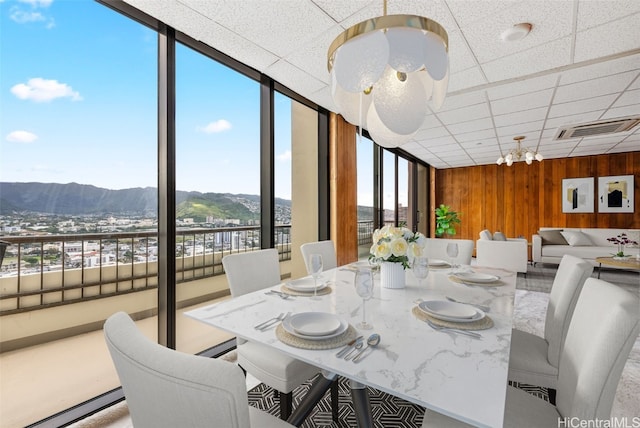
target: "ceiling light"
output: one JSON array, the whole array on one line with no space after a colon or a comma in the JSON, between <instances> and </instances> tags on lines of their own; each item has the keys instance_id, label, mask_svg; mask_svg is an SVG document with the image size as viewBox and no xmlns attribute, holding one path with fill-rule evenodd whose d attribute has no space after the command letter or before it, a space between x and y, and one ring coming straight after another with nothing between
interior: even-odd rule
<instances>
[{"instance_id":1,"label":"ceiling light","mask_svg":"<svg viewBox=\"0 0 640 428\"><path fill-rule=\"evenodd\" d=\"M504 31L501 35L502 40L506 42L512 42L517 41L522 39L528 35L532 28L532 24L528 23L518 23Z\"/></svg>"},{"instance_id":2,"label":"ceiling light","mask_svg":"<svg viewBox=\"0 0 640 428\"><path fill-rule=\"evenodd\" d=\"M511 150L506 156L501 155L496 162L498 166L506 162L507 166L511 166L515 162L519 161L523 158L528 165L530 165L534 159L539 162L543 160L543 156L539 153L528 148L521 148L521 141L526 137L522 136L518 136L513 138L517 144L516 148Z\"/></svg>"},{"instance_id":3,"label":"ceiling light","mask_svg":"<svg viewBox=\"0 0 640 428\"><path fill-rule=\"evenodd\" d=\"M384 0L384 11L383 16L366 20L351 27L337 37L330 46L328 52L328 67L331 77L331 93L339 113L349 122L367 130L375 142L386 147L396 147L409 140L420 128L428 113L427 101L431 98L433 110L438 110L444 102L449 79L448 34L439 23L424 17L412 15L386 15L386 0Z\"/></svg>"}]
</instances>

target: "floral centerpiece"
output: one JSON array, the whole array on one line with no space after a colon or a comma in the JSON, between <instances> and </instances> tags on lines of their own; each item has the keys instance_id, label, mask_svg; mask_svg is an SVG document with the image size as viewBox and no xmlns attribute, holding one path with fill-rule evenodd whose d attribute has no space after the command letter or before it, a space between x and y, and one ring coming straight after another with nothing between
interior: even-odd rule
<instances>
[{"instance_id":1,"label":"floral centerpiece","mask_svg":"<svg viewBox=\"0 0 640 428\"><path fill-rule=\"evenodd\" d=\"M618 250L614 257L622 258L627 257L624 253L624 249L625 245L638 245L638 242L631 240L627 237L626 233L622 233L614 237L607 238L608 241L617 244L617 248Z\"/></svg>"},{"instance_id":2,"label":"floral centerpiece","mask_svg":"<svg viewBox=\"0 0 640 428\"><path fill-rule=\"evenodd\" d=\"M385 226L375 230L373 234L373 243L371 247L369 259L375 263L380 263L381 280L382 286L386 288L404 288L405 280L404 269L408 268L414 257L422 256L426 243L426 238L421 232L413 232L405 227Z\"/></svg>"}]
</instances>

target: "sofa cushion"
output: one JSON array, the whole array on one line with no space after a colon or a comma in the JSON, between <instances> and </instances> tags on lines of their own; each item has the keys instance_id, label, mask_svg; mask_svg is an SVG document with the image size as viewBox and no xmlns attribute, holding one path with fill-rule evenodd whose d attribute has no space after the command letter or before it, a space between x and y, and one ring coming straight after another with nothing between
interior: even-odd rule
<instances>
[{"instance_id":1,"label":"sofa cushion","mask_svg":"<svg viewBox=\"0 0 640 428\"><path fill-rule=\"evenodd\" d=\"M580 231L565 231L560 232L570 246L593 246L592 242L587 235Z\"/></svg>"},{"instance_id":2,"label":"sofa cushion","mask_svg":"<svg viewBox=\"0 0 640 428\"><path fill-rule=\"evenodd\" d=\"M496 241L507 241L507 239L505 235L501 232L498 231L493 234L493 240Z\"/></svg>"},{"instance_id":3,"label":"sofa cushion","mask_svg":"<svg viewBox=\"0 0 640 428\"><path fill-rule=\"evenodd\" d=\"M493 240L493 237L491 233L488 229L484 229L486 230L482 230L479 235L480 237L480 239L487 240Z\"/></svg>"},{"instance_id":4,"label":"sofa cushion","mask_svg":"<svg viewBox=\"0 0 640 428\"><path fill-rule=\"evenodd\" d=\"M542 238L542 245L568 245L568 243L564 237L561 233L561 229L556 230L542 230L538 231L538 235Z\"/></svg>"}]
</instances>

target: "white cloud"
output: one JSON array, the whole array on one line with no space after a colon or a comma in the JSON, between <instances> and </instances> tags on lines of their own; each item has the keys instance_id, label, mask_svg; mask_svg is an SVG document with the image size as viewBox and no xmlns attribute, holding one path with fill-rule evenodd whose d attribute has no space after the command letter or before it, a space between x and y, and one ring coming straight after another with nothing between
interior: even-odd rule
<instances>
[{"instance_id":1,"label":"white cloud","mask_svg":"<svg viewBox=\"0 0 640 428\"><path fill-rule=\"evenodd\" d=\"M231 129L232 127L231 123L225 119L221 119L214 122L212 122L199 130L209 134L223 132Z\"/></svg>"},{"instance_id":2,"label":"white cloud","mask_svg":"<svg viewBox=\"0 0 640 428\"><path fill-rule=\"evenodd\" d=\"M54 80L39 78L31 78L26 84L22 83L14 85L11 89L11 92L20 99L27 100L32 100L36 102L48 102L58 98L62 98L66 97L70 98L74 101L80 101L83 99L78 92L73 90L69 85Z\"/></svg>"},{"instance_id":3,"label":"white cloud","mask_svg":"<svg viewBox=\"0 0 640 428\"><path fill-rule=\"evenodd\" d=\"M31 5L31 10L26 10L20 6L13 6L10 10L10 18L14 21L20 24L35 22L46 22L45 28L50 29L55 26L55 22L54 18L45 15L39 11L39 9L48 7L52 4L53 0L19 0L20 3Z\"/></svg>"},{"instance_id":4,"label":"white cloud","mask_svg":"<svg viewBox=\"0 0 640 428\"><path fill-rule=\"evenodd\" d=\"M291 161L291 157L292 155L290 150L286 150L286 151L276 156L276 159L281 162L286 162Z\"/></svg>"},{"instance_id":5,"label":"white cloud","mask_svg":"<svg viewBox=\"0 0 640 428\"><path fill-rule=\"evenodd\" d=\"M38 139L37 135L27 131L20 130L10 132L6 137L6 140L10 142L25 143L31 143Z\"/></svg>"},{"instance_id":6,"label":"white cloud","mask_svg":"<svg viewBox=\"0 0 640 428\"><path fill-rule=\"evenodd\" d=\"M30 4L33 7L49 7L53 2L53 0L19 0L21 4L22 3Z\"/></svg>"}]
</instances>

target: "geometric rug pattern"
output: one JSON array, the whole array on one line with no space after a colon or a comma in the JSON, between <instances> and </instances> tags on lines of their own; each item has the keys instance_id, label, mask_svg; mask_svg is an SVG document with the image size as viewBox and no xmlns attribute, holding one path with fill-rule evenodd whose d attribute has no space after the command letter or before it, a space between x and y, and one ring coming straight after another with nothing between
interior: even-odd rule
<instances>
[{"instance_id":1,"label":"geometric rug pattern","mask_svg":"<svg viewBox=\"0 0 640 428\"><path fill-rule=\"evenodd\" d=\"M421 427L425 408L394 396L369 387L367 387L372 410L373 426L377 428L412 428ZM339 428L347 428L357 426L355 415L352 404L350 388L347 379L339 376L339 423L332 423L330 390L328 390L324 397L314 408L301 427L306 428L326 427ZM279 417L279 400L275 397L274 390L263 384L259 384L248 392L249 404L273 415ZM512 384L515 386L535 395L548 402L547 388L543 388L521 384ZM311 381L300 386L293 391L293 408L297 406L309 389Z\"/></svg>"}]
</instances>

